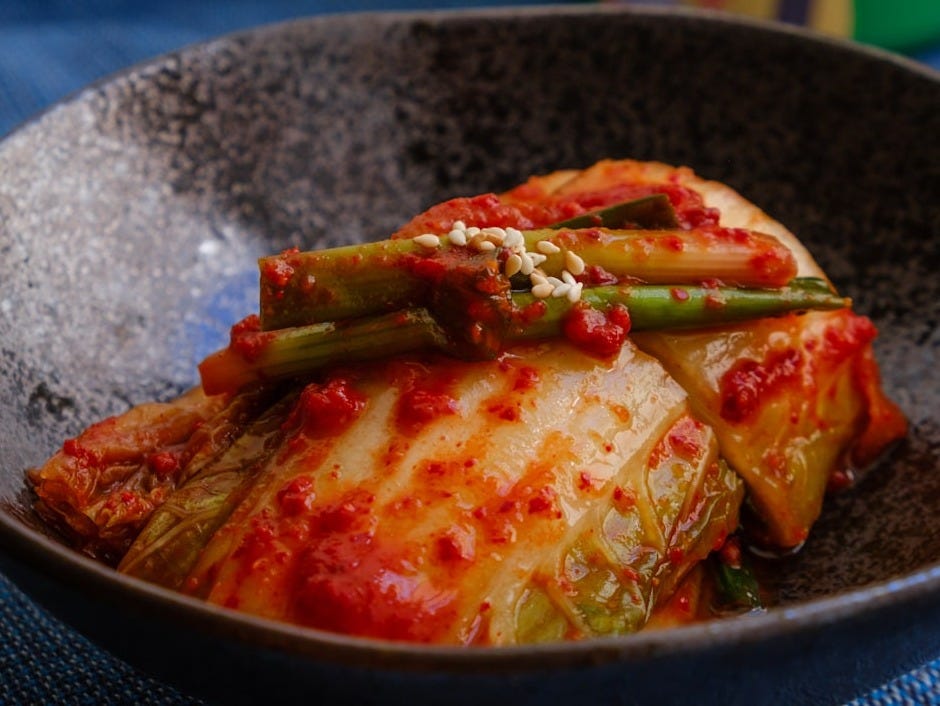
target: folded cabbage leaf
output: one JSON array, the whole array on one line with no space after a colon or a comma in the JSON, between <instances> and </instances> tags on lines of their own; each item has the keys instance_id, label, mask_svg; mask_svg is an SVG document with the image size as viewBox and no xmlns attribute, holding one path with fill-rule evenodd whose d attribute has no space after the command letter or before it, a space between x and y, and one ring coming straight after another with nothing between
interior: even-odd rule
<instances>
[{"instance_id":1,"label":"folded cabbage leaf","mask_svg":"<svg viewBox=\"0 0 940 706\"><path fill-rule=\"evenodd\" d=\"M871 464L884 449L907 432L904 416L882 391L871 343L877 331L869 320L848 310L791 315L692 332L675 331L634 333L631 338L645 351L656 357L687 391L696 414L716 431L723 456L747 484L752 536L772 546L791 548L802 544L820 513L827 487L834 474ZM798 276L827 278L809 252L791 232L725 184L699 178L691 170L653 162L603 160L587 169L536 177L499 197L504 205L551 210L555 204L577 202L596 208L646 190L667 193L685 227L714 225L752 229L775 236L791 250L798 264Z\"/></svg>"},{"instance_id":2,"label":"folded cabbage leaf","mask_svg":"<svg viewBox=\"0 0 940 706\"><path fill-rule=\"evenodd\" d=\"M500 644L629 632L640 629L655 606L666 598L683 575L736 528L743 485L718 459L715 434L691 415L686 395L657 362L628 343L614 360L600 360L562 342L514 348L495 361L470 363L441 358L409 358L340 369L305 387L281 425L283 436L261 459L250 454L251 482L238 493L238 507L207 520L206 507L219 507L205 481L214 475L209 468L179 489L188 502L172 502L172 536L168 540L156 516L131 550L121 569L138 576L143 557L197 556L180 588L212 602L260 615L332 631L399 640L462 644ZM219 525L212 533L186 528ZM235 455L221 463L234 468Z\"/></svg>"}]
</instances>

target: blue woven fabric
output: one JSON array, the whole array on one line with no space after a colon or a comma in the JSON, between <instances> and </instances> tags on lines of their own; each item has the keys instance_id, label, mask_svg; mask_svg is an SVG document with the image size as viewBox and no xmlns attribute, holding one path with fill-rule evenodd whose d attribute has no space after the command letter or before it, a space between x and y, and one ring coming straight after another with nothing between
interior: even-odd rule
<instances>
[{"instance_id":1,"label":"blue woven fabric","mask_svg":"<svg viewBox=\"0 0 940 706\"><path fill-rule=\"evenodd\" d=\"M30 600L4 576L0 575L0 705L60 704L64 706L100 706L134 704L168 706L196 705L200 702L138 672L93 644L64 625Z\"/></svg>"},{"instance_id":2,"label":"blue woven fabric","mask_svg":"<svg viewBox=\"0 0 940 706\"><path fill-rule=\"evenodd\" d=\"M229 0L223 3L204 0L0 0L0 136L66 94L128 65L201 40L252 26L311 14L377 9L415 9L508 4L508 0L397 0L389 3L372 0ZM39 704L162 704L193 704L199 702L137 671L101 649L45 612L0 574L0 705ZM940 659L853 701L851 706L897 706L915 704L940 704ZM915 57L940 69L940 46L928 47Z\"/></svg>"}]
</instances>

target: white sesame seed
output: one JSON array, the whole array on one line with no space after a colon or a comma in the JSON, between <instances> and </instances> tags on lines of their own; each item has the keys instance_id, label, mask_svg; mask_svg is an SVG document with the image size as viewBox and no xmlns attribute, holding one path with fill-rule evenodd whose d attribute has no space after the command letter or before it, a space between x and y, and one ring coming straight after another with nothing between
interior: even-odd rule
<instances>
[{"instance_id":1,"label":"white sesame seed","mask_svg":"<svg viewBox=\"0 0 940 706\"><path fill-rule=\"evenodd\" d=\"M514 228L505 228L506 235L503 242L505 247L516 248L524 245L525 242L523 234L518 230Z\"/></svg>"},{"instance_id":2,"label":"white sesame seed","mask_svg":"<svg viewBox=\"0 0 940 706\"><path fill-rule=\"evenodd\" d=\"M452 229L459 230L466 230L467 226L462 220L458 220L453 223Z\"/></svg>"},{"instance_id":3,"label":"white sesame seed","mask_svg":"<svg viewBox=\"0 0 940 706\"><path fill-rule=\"evenodd\" d=\"M563 283L561 279L551 276L547 277L547 282L551 284L554 287L552 288L562 285Z\"/></svg>"},{"instance_id":4,"label":"white sesame seed","mask_svg":"<svg viewBox=\"0 0 940 706\"><path fill-rule=\"evenodd\" d=\"M531 291L534 296L541 299L551 296L553 292L553 287L547 283L541 283L532 287Z\"/></svg>"},{"instance_id":5,"label":"white sesame seed","mask_svg":"<svg viewBox=\"0 0 940 706\"><path fill-rule=\"evenodd\" d=\"M541 240L536 245L536 249L540 252L547 255L550 254L554 254L560 252L560 248L552 242L545 240Z\"/></svg>"},{"instance_id":6,"label":"white sesame seed","mask_svg":"<svg viewBox=\"0 0 940 706\"><path fill-rule=\"evenodd\" d=\"M453 229L449 232L447 237L450 242L454 245L461 246L465 246L467 242L466 234L464 230Z\"/></svg>"},{"instance_id":7,"label":"white sesame seed","mask_svg":"<svg viewBox=\"0 0 940 706\"><path fill-rule=\"evenodd\" d=\"M577 275L583 274L585 270L585 264L582 258L574 252L569 250L565 255L565 261L566 267L572 274Z\"/></svg>"},{"instance_id":8,"label":"white sesame seed","mask_svg":"<svg viewBox=\"0 0 940 706\"><path fill-rule=\"evenodd\" d=\"M498 227L489 227L482 229L482 233L492 242L498 245L502 244L505 240L506 234L505 229Z\"/></svg>"},{"instance_id":9,"label":"white sesame seed","mask_svg":"<svg viewBox=\"0 0 940 706\"><path fill-rule=\"evenodd\" d=\"M567 295L571 288L571 284L564 283L555 287L552 292L552 297L559 298Z\"/></svg>"},{"instance_id":10,"label":"white sesame seed","mask_svg":"<svg viewBox=\"0 0 940 706\"><path fill-rule=\"evenodd\" d=\"M522 260L520 256L514 253L508 256L505 265L505 272L506 276L511 277L521 270Z\"/></svg>"},{"instance_id":11,"label":"white sesame seed","mask_svg":"<svg viewBox=\"0 0 940 706\"><path fill-rule=\"evenodd\" d=\"M580 300L583 287L583 283L579 282L571 286L567 294L567 298L570 302L574 303Z\"/></svg>"},{"instance_id":12,"label":"white sesame seed","mask_svg":"<svg viewBox=\"0 0 940 706\"><path fill-rule=\"evenodd\" d=\"M465 229L466 235L471 238L476 236L481 233L481 229L475 226L471 226Z\"/></svg>"},{"instance_id":13,"label":"white sesame seed","mask_svg":"<svg viewBox=\"0 0 940 706\"><path fill-rule=\"evenodd\" d=\"M521 264L520 271L523 275L530 276L534 270L535 266L533 262L529 253L524 252L520 254Z\"/></svg>"},{"instance_id":14,"label":"white sesame seed","mask_svg":"<svg viewBox=\"0 0 940 706\"><path fill-rule=\"evenodd\" d=\"M491 251L496 249L496 245L492 242L488 240L474 240L473 244L476 249L480 251Z\"/></svg>"},{"instance_id":15,"label":"white sesame seed","mask_svg":"<svg viewBox=\"0 0 940 706\"><path fill-rule=\"evenodd\" d=\"M531 281L533 285L546 284L548 283L546 276L542 273L538 271L533 271L530 276Z\"/></svg>"},{"instance_id":16,"label":"white sesame seed","mask_svg":"<svg viewBox=\"0 0 940 706\"><path fill-rule=\"evenodd\" d=\"M538 266L543 263L547 260L547 256L539 253L528 253L534 265Z\"/></svg>"},{"instance_id":17,"label":"white sesame seed","mask_svg":"<svg viewBox=\"0 0 940 706\"><path fill-rule=\"evenodd\" d=\"M436 234L427 233L414 237L413 240L416 244L426 248L436 248L440 246L440 239Z\"/></svg>"},{"instance_id":18,"label":"white sesame seed","mask_svg":"<svg viewBox=\"0 0 940 706\"><path fill-rule=\"evenodd\" d=\"M562 270L561 274L561 278L564 283L571 285L575 285L576 281L573 275L567 270Z\"/></svg>"}]
</instances>

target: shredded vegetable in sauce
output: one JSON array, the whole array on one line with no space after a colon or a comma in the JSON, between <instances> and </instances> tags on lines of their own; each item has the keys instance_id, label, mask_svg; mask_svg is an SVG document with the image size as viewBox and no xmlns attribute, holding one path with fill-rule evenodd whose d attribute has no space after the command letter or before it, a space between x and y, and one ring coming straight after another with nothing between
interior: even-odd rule
<instances>
[{"instance_id":1,"label":"shredded vegetable in sauce","mask_svg":"<svg viewBox=\"0 0 940 706\"><path fill-rule=\"evenodd\" d=\"M328 631L390 640L480 646L576 639L662 628L761 608L765 599L750 567L748 544L786 550L801 546L822 509L825 494L874 461L907 430L904 416L882 391L871 345L876 327L837 293L808 252L789 231L726 186L664 164L623 160L531 178L509 192L454 199L431 207L383 241L314 252L288 251L260 259L260 311L233 325L230 344L200 363L200 386L171 401L144 404L87 428L30 475L38 511L78 549L126 573L231 609Z\"/></svg>"}]
</instances>

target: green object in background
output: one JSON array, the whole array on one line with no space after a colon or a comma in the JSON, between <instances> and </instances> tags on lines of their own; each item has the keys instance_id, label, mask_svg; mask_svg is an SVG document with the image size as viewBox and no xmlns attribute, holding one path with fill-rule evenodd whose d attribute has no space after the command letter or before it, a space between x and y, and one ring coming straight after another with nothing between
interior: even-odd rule
<instances>
[{"instance_id":1,"label":"green object in background","mask_svg":"<svg viewBox=\"0 0 940 706\"><path fill-rule=\"evenodd\" d=\"M908 50L929 44L940 40L940 0L898 0L894 2L883 0L854 0L854 25L852 35L855 40L898 51Z\"/></svg>"},{"instance_id":2,"label":"green object in background","mask_svg":"<svg viewBox=\"0 0 940 706\"><path fill-rule=\"evenodd\" d=\"M675 4L681 4L806 26L823 33L842 37L900 52L910 52L940 43L940 0L671 0Z\"/></svg>"}]
</instances>

